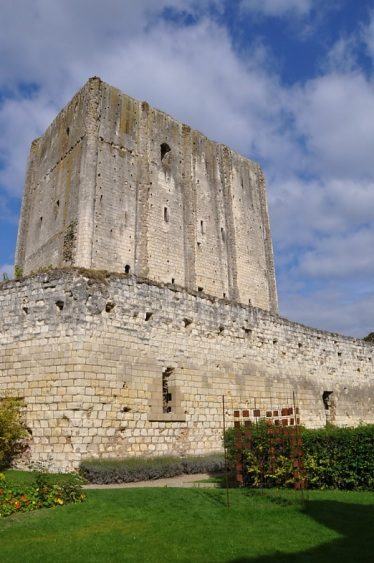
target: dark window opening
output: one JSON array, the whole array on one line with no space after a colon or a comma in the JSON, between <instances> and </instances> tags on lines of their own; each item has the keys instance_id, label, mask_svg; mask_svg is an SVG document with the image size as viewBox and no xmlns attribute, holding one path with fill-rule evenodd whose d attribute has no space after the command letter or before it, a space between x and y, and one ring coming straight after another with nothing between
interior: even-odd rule
<instances>
[{"instance_id":1,"label":"dark window opening","mask_svg":"<svg viewBox=\"0 0 374 563\"><path fill-rule=\"evenodd\" d=\"M56 202L56 206L59 207L60 203L60 202L58 199Z\"/></svg>"},{"instance_id":2,"label":"dark window opening","mask_svg":"<svg viewBox=\"0 0 374 563\"><path fill-rule=\"evenodd\" d=\"M107 313L111 312L114 308L115 307L115 303L111 302L107 302L105 308L105 309Z\"/></svg>"},{"instance_id":3,"label":"dark window opening","mask_svg":"<svg viewBox=\"0 0 374 563\"><path fill-rule=\"evenodd\" d=\"M192 323L192 320L187 318L184 318L183 323L184 321L184 326L187 327Z\"/></svg>"},{"instance_id":4,"label":"dark window opening","mask_svg":"<svg viewBox=\"0 0 374 563\"><path fill-rule=\"evenodd\" d=\"M164 207L164 220L167 224L169 221L169 211L167 207Z\"/></svg>"},{"instance_id":5,"label":"dark window opening","mask_svg":"<svg viewBox=\"0 0 374 563\"><path fill-rule=\"evenodd\" d=\"M322 397L325 409L328 410L331 408L332 404L332 398L333 392L331 391L324 391Z\"/></svg>"},{"instance_id":6,"label":"dark window opening","mask_svg":"<svg viewBox=\"0 0 374 563\"><path fill-rule=\"evenodd\" d=\"M198 286L198 291L201 292L203 291L203 287Z\"/></svg>"},{"instance_id":7,"label":"dark window opening","mask_svg":"<svg viewBox=\"0 0 374 563\"><path fill-rule=\"evenodd\" d=\"M171 283L174 284L175 282L175 278L172 278Z\"/></svg>"},{"instance_id":8,"label":"dark window opening","mask_svg":"<svg viewBox=\"0 0 374 563\"><path fill-rule=\"evenodd\" d=\"M201 234L205 234L205 228L203 220L200 221L200 226Z\"/></svg>"},{"instance_id":9,"label":"dark window opening","mask_svg":"<svg viewBox=\"0 0 374 563\"><path fill-rule=\"evenodd\" d=\"M66 134L69 135L70 133L70 129L68 126L66 129Z\"/></svg>"},{"instance_id":10,"label":"dark window opening","mask_svg":"<svg viewBox=\"0 0 374 563\"><path fill-rule=\"evenodd\" d=\"M162 161L167 153L171 151L171 150L170 146L166 143L162 143L160 147L161 155L161 161Z\"/></svg>"},{"instance_id":11,"label":"dark window opening","mask_svg":"<svg viewBox=\"0 0 374 563\"><path fill-rule=\"evenodd\" d=\"M149 321L151 318L153 314L152 312L146 312L145 319L147 321Z\"/></svg>"},{"instance_id":12,"label":"dark window opening","mask_svg":"<svg viewBox=\"0 0 374 563\"><path fill-rule=\"evenodd\" d=\"M163 413L171 413L172 411L171 400L172 402L172 394L169 388L169 379L174 370L174 369L169 367L163 370L162 377L162 387L163 409Z\"/></svg>"},{"instance_id":13,"label":"dark window opening","mask_svg":"<svg viewBox=\"0 0 374 563\"><path fill-rule=\"evenodd\" d=\"M226 238L226 237L225 233L224 228L221 227L221 237L223 242L225 242Z\"/></svg>"},{"instance_id":14,"label":"dark window opening","mask_svg":"<svg viewBox=\"0 0 374 563\"><path fill-rule=\"evenodd\" d=\"M334 399L333 392L331 391L324 391L322 395L322 398L325 410L326 418L326 425L333 424L334 424L336 415L336 405Z\"/></svg>"},{"instance_id":15,"label":"dark window opening","mask_svg":"<svg viewBox=\"0 0 374 563\"><path fill-rule=\"evenodd\" d=\"M126 264L125 267L125 273L128 274L130 273L130 265Z\"/></svg>"},{"instance_id":16,"label":"dark window opening","mask_svg":"<svg viewBox=\"0 0 374 563\"><path fill-rule=\"evenodd\" d=\"M57 309L58 307L58 310L62 311L64 307L64 302L62 301L56 301L56 304L55 302Z\"/></svg>"}]
</instances>

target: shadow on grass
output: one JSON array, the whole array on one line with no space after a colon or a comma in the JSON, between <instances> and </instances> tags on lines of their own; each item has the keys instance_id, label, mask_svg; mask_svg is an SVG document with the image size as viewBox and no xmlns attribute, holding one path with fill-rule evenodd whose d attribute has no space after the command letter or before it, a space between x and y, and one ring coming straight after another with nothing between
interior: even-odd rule
<instances>
[{"instance_id":1,"label":"shadow on grass","mask_svg":"<svg viewBox=\"0 0 374 563\"><path fill-rule=\"evenodd\" d=\"M326 527L336 531L343 537L301 552L293 553L276 552L272 555L253 558L241 558L232 560L228 563L289 563L330 562L341 563L345 562L356 563L368 563L374 561L374 542L373 535L374 505L361 505L331 501L322 501L314 500L304 502L301 512ZM295 528L295 538L299 532Z\"/></svg>"}]
</instances>

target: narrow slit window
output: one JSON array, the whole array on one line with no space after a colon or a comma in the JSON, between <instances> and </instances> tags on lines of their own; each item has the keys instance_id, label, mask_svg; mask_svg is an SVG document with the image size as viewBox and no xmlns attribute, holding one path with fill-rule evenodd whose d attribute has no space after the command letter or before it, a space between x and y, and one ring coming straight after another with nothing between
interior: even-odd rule
<instances>
[{"instance_id":1,"label":"narrow slit window","mask_svg":"<svg viewBox=\"0 0 374 563\"><path fill-rule=\"evenodd\" d=\"M172 408L171 404L172 400L172 394L169 387L169 379L174 370L173 368L166 368L162 374L162 385L163 407L163 413L172 413Z\"/></svg>"},{"instance_id":2,"label":"narrow slit window","mask_svg":"<svg viewBox=\"0 0 374 563\"><path fill-rule=\"evenodd\" d=\"M169 209L166 207L164 207L164 222L168 223L169 221Z\"/></svg>"},{"instance_id":3,"label":"narrow slit window","mask_svg":"<svg viewBox=\"0 0 374 563\"><path fill-rule=\"evenodd\" d=\"M171 150L170 146L166 143L162 143L160 147L161 157L161 161L165 158L166 154L171 151Z\"/></svg>"},{"instance_id":4,"label":"narrow slit window","mask_svg":"<svg viewBox=\"0 0 374 563\"><path fill-rule=\"evenodd\" d=\"M221 227L221 238L224 243L226 239L226 236L225 231L223 227Z\"/></svg>"}]
</instances>

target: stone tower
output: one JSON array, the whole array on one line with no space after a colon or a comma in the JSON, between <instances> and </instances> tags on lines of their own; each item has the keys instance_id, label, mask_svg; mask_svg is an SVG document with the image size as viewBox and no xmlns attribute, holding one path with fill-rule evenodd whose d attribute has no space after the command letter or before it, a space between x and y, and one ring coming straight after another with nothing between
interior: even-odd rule
<instances>
[{"instance_id":1,"label":"stone tower","mask_svg":"<svg viewBox=\"0 0 374 563\"><path fill-rule=\"evenodd\" d=\"M215 296L277 312L277 300L272 249L264 177L258 164L207 138L200 133L142 102L133 99L97 78L91 78L60 113L42 136L33 142L30 153L17 247L16 263L26 274L47 266L59 267L73 266L127 273L166 284L173 284Z\"/></svg>"}]
</instances>

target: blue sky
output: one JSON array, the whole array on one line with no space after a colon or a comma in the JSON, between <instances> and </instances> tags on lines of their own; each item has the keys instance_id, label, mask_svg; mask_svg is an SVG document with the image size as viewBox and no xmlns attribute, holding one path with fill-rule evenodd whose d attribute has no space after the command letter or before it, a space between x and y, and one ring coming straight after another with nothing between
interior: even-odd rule
<instances>
[{"instance_id":1,"label":"blue sky","mask_svg":"<svg viewBox=\"0 0 374 563\"><path fill-rule=\"evenodd\" d=\"M374 218L374 4L372 0L135 0L15 0L1 3L0 44L0 273L12 272L18 219L28 150L31 140L42 133L57 113L90 76L97 75L132 96L146 101L217 140L260 162L266 173L281 315L315 327L361 337L374 330Z\"/></svg>"}]
</instances>

